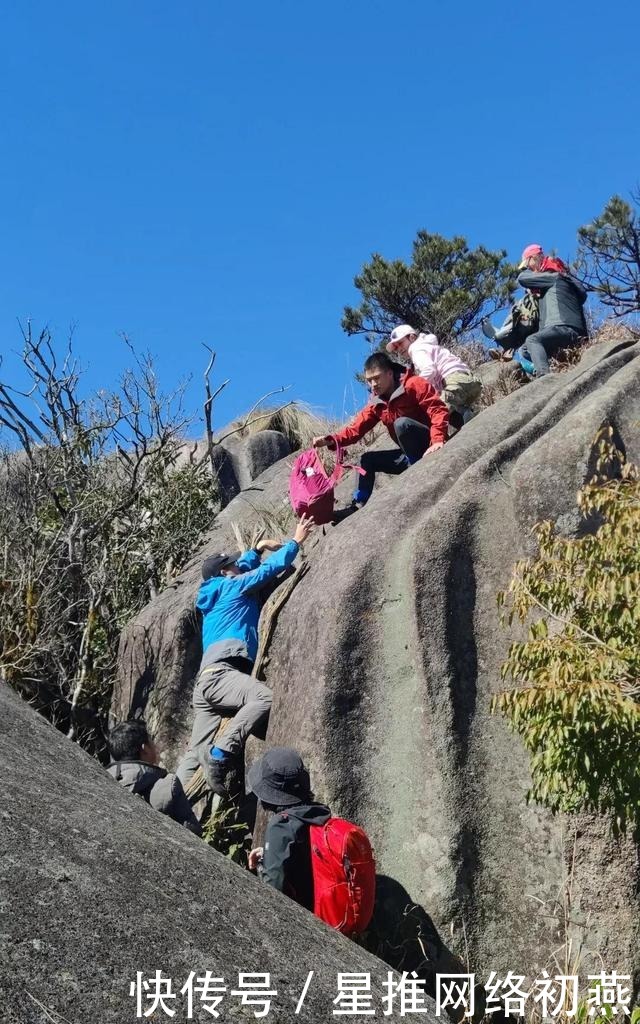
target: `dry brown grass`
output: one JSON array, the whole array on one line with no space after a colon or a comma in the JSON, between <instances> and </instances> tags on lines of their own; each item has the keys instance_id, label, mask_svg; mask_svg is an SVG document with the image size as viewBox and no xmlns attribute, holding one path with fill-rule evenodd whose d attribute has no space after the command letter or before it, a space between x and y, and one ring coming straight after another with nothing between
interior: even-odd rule
<instances>
[{"instance_id":1,"label":"dry brown grass","mask_svg":"<svg viewBox=\"0 0 640 1024\"><path fill-rule=\"evenodd\" d=\"M243 430L239 431L238 437L245 438L264 430L278 431L285 435L293 451L309 447L311 440L314 436L330 433L336 429L336 424L305 403L295 402L283 406L261 407L255 410ZM243 423L246 417L239 417L228 429L233 429Z\"/></svg>"},{"instance_id":2,"label":"dry brown grass","mask_svg":"<svg viewBox=\"0 0 640 1024\"><path fill-rule=\"evenodd\" d=\"M479 341L471 338L466 341L451 340L444 345L459 358L472 370L487 362L487 348Z\"/></svg>"},{"instance_id":3,"label":"dry brown grass","mask_svg":"<svg viewBox=\"0 0 640 1024\"><path fill-rule=\"evenodd\" d=\"M597 345L613 342L640 341L640 327L626 322L622 322L613 318L608 318L598 323L591 323L589 337L582 339L580 344L572 348L562 350L554 357L550 359L550 366L553 372L563 372L578 364L585 351Z\"/></svg>"},{"instance_id":4,"label":"dry brown grass","mask_svg":"<svg viewBox=\"0 0 640 1024\"><path fill-rule=\"evenodd\" d=\"M280 504L272 506L255 506L253 510L254 514L249 522L232 522L231 526L239 549L243 551L254 548L259 540L266 537L283 542L292 536L295 528L295 517L288 500L283 500Z\"/></svg>"},{"instance_id":5,"label":"dry brown grass","mask_svg":"<svg viewBox=\"0 0 640 1024\"><path fill-rule=\"evenodd\" d=\"M493 384L483 384L482 392L477 404L479 410L487 408L521 388L527 382L528 378L518 363L506 363L497 381Z\"/></svg>"},{"instance_id":6,"label":"dry brown grass","mask_svg":"<svg viewBox=\"0 0 640 1024\"><path fill-rule=\"evenodd\" d=\"M607 318L598 322L593 322L590 326L590 332L592 340L592 344L609 342L614 341L627 341L640 340L640 320L635 320L623 321L613 318Z\"/></svg>"}]
</instances>

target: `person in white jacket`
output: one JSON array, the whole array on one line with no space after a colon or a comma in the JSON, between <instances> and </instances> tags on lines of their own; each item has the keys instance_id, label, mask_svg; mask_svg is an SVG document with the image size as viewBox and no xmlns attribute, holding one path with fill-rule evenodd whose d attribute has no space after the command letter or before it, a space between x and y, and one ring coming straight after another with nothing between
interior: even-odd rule
<instances>
[{"instance_id":1,"label":"person in white jacket","mask_svg":"<svg viewBox=\"0 0 640 1024\"><path fill-rule=\"evenodd\" d=\"M388 352L401 354L410 361L416 374L424 378L440 393L440 397L450 409L450 424L458 429L473 414L472 407L481 394L482 382L458 356L439 344L436 335L420 333L407 323L396 327L391 333L389 342L386 347Z\"/></svg>"}]
</instances>

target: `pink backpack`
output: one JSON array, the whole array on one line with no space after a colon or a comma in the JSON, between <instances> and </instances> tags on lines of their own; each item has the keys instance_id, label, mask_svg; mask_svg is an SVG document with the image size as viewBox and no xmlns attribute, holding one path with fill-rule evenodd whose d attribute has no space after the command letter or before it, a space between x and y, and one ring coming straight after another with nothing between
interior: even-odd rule
<instances>
[{"instance_id":1,"label":"pink backpack","mask_svg":"<svg viewBox=\"0 0 640 1024\"><path fill-rule=\"evenodd\" d=\"M303 452L296 458L290 475L289 486L290 502L297 518L305 514L312 516L317 525L323 525L331 522L334 512L334 489L342 477L345 469L358 467L343 465L342 460L343 451L336 442L336 463L332 474L328 476L315 449L310 449Z\"/></svg>"}]
</instances>

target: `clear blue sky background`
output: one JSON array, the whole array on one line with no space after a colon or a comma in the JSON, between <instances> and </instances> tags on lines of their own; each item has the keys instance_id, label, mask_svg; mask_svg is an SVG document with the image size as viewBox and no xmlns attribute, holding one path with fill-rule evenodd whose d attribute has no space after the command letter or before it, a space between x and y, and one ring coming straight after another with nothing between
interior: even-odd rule
<instances>
[{"instance_id":1,"label":"clear blue sky background","mask_svg":"<svg viewBox=\"0 0 640 1024\"><path fill-rule=\"evenodd\" d=\"M594 216L613 192L627 193L640 179L639 0L533 3L408 0L236 1L226 0L111 0L107 3L25 1L4 6L0 36L2 244L0 250L0 315L5 369L14 372L18 317L49 324L62 341L71 322L77 323L76 344L92 387L113 383L128 359L117 333L126 330L139 348L153 351L165 386L192 371L191 404L199 404L205 340L218 350L219 373L233 380L217 410L218 425L245 409L259 394L282 383L294 383L294 394L337 415L353 411L353 378L367 347L339 329L342 306L357 301L352 277L375 250L390 258L407 257L417 229L466 235L471 243L506 248L514 259L531 240L571 255L577 226Z\"/></svg>"}]
</instances>

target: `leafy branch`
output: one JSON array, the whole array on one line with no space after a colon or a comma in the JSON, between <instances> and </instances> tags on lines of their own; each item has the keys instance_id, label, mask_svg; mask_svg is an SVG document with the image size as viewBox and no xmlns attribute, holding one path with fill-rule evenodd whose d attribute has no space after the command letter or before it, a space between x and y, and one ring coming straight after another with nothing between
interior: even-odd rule
<instances>
[{"instance_id":1,"label":"leafy branch","mask_svg":"<svg viewBox=\"0 0 640 1024\"><path fill-rule=\"evenodd\" d=\"M640 516L640 474L615 447L610 427L599 435L596 474L577 497L587 531L583 537L560 538L551 523L541 523L535 530L539 548L537 557L517 564L507 593L499 595L506 623L525 622L536 612L525 641L512 643L502 670L503 679L511 677L518 686L499 693L492 702L493 711L500 711L520 736L531 756L532 787L529 796L556 811L590 810L608 815L614 831L640 830L640 771L637 754L640 737Z\"/></svg>"}]
</instances>

